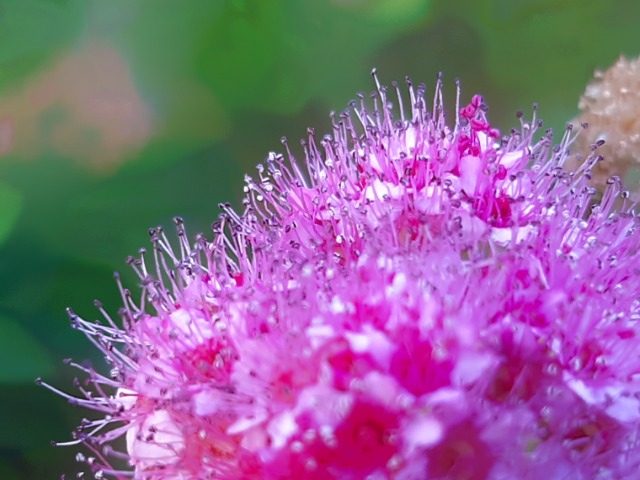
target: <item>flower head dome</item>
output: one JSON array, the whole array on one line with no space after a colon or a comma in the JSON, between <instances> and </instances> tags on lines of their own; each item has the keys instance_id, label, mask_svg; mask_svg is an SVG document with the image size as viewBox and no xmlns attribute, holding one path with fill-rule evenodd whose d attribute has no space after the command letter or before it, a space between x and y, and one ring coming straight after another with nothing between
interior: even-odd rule
<instances>
[{"instance_id":1,"label":"flower head dome","mask_svg":"<svg viewBox=\"0 0 640 480\"><path fill-rule=\"evenodd\" d=\"M108 376L88 368L79 395L68 399L103 415L80 425L74 443L85 443L93 453L85 459L97 478L160 480L327 478L346 479L632 479L640 467L639 246L638 219L618 180L613 178L598 204L588 178L597 158L594 154L573 174L562 169L574 137L570 129L554 147L550 131L537 140L539 121L523 122L505 137L488 123L484 100L478 96L446 116L437 79L433 104L425 98L426 87L408 84L408 100L378 84L370 103L363 96L333 120L333 134L318 138L312 130L303 144L304 159L296 159L285 141L285 155L270 153L256 178L246 178L244 210L238 214L225 204L210 239L200 236L191 245L178 218L178 245L174 248L160 228L151 231L153 250L129 261L140 277L142 296L138 302L121 286L124 305L117 323L100 307L105 320L96 324L71 313L72 323L103 352L112 369Z\"/></svg>"}]
</instances>

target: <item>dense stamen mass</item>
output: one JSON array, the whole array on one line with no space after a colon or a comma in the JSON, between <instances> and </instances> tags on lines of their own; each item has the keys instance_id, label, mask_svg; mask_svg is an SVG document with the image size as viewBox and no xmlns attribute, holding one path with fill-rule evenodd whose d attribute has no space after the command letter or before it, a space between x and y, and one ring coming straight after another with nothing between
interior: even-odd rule
<instances>
[{"instance_id":1,"label":"dense stamen mass","mask_svg":"<svg viewBox=\"0 0 640 480\"><path fill-rule=\"evenodd\" d=\"M541 123L535 117L504 137L488 123L483 98L475 96L448 121L443 107L440 78L436 84L433 106L428 109L424 86L407 83L410 106L404 104L396 84L393 95L376 80L372 108L363 95L344 113L333 117L333 132L319 140L311 129L298 162L284 140L286 156L270 153L256 178L246 177L244 210L240 215L224 203L211 240L199 235L192 245L177 218L178 246L173 248L161 228L151 230L152 250L128 261L140 278L142 292L139 302L118 281L124 302L117 322L97 303L104 320L92 323L70 312L71 321L104 355L111 368L109 376L72 362L86 375L78 384L78 398L44 386L101 415L80 425L71 444L86 444L92 457L79 456L96 478L167 480L319 478L324 479L627 479L636 478L640 460L640 326L640 238L635 210L618 179L612 178L603 194L589 185L591 170L600 159L595 152L572 174L562 169L575 135L570 128L555 147L549 130L537 139Z\"/></svg>"}]
</instances>

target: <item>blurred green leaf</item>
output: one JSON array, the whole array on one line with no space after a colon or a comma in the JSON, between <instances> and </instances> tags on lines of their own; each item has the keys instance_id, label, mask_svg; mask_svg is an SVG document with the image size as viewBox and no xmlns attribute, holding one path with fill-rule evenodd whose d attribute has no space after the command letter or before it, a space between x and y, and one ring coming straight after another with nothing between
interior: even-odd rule
<instances>
[{"instance_id":1,"label":"blurred green leaf","mask_svg":"<svg viewBox=\"0 0 640 480\"><path fill-rule=\"evenodd\" d=\"M173 0L158 0L153 8L142 8L145 2L93 2L94 18L122 18L108 33L109 37L121 47L131 61L150 101L158 111L168 114L175 111L191 89L209 87L209 94L201 96L221 120L241 109L264 110L279 114L297 112L314 98L344 103L345 95L352 95L371 68L370 57L378 47L403 30L419 24L427 19L431 0L385 0L344 2L284 0L238 0L219 2L196 0L186 3ZM191 121L197 130L200 122Z\"/></svg>"},{"instance_id":2,"label":"blurred green leaf","mask_svg":"<svg viewBox=\"0 0 640 480\"><path fill-rule=\"evenodd\" d=\"M597 0L525 0L517 2L506 0L474 0L461 2L438 2L438 11L440 19L452 16L465 19L469 26L477 31L484 50L484 65L492 83L504 91L505 97L533 97L540 104L544 117L569 121L576 112L578 100L596 68L608 68L621 53L639 54L640 50L638 27L640 19L638 4L631 10L622 6L627 3L620 0L605 2ZM635 17L635 22L622 22L618 20L628 15ZM628 52L630 45L635 50ZM523 106L513 106L514 110Z\"/></svg>"},{"instance_id":3,"label":"blurred green leaf","mask_svg":"<svg viewBox=\"0 0 640 480\"><path fill-rule=\"evenodd\" d=\"M31 72L54 53L72 42L76 37L83 26L84 15L86 8L86 2L82 0L65 0L61 1L47 0L0 0L0 87L19 81L27 74Z\"/></svg>"},{"instance_id":4,"label":"blurred green leaf","mask_svg":"<svg viewBox=\"0 0 640 480\"><path fill-rule=\"evenodd\" d=\"M4 460L0 457L0 477L4 480L20 480L20 475L16 467L10 464L8 460Z\"/></svg>"},{"instance_id":5,"label":"blurred green leaf","mask_svg":"<svg viewBox=\"0 0 640 480\"><path fill-rule=\"evenodd\" d=\"M22 325L4 316L0 316L0 383L31 383L36 376L49 374L52 370L52 366L50 358L44 349Z\"/></svg>"},{"instance_id":6,"label":"blurred green leaf","mask_svg":"<svg viewBox=\"0 0 640 480\"><path fill-rule=\"evenodd\" d=\"M30 385L10 385L0 384L0 395L3 400L0 412L0 449L25 449L29 447L46 446L53 439L67 439L70 435L69 429L65 424L71 419L76 422L80 413L86 413L79 409L71 409L67 401L42 387L38 387L31 380Z\"/></svg>"},{"instance_id":7,"label":"blurred green leaf","mask_svg":"<svg viewBox=\"0 0 640 480\"><path fill-rule=\"evenodd\" d=\"M70 258L80 258L93 263L116 265L119 270L127 255L135 255L140 247L149 247L148 228L163 224L170 231L172 216L184 216L190 237L201 231L207 232L211 223L218 214L217 202L235 200L241 189L242 176L238 165L232 161L224 150L207 148L179 162L151 171L138 170L121 174L106 181L93 183L58 197L58 205L52 218L46 218L46 212L53 209L42 210L37 217L30 220L31 228L36 229L39 237L46 239L52 248Z\"/></svg>"},{"instance_id":8,"label":"blurred green leaf","mask_svg":"<svg viewBox=\"0 0 640 480\"><path fill-rule=\"evenodd\" d=\"M4 242L11 232L19 217L23 202L22 196L19 191L7 184L0 183L0 245Z\"/></svg>"}]
</instances>

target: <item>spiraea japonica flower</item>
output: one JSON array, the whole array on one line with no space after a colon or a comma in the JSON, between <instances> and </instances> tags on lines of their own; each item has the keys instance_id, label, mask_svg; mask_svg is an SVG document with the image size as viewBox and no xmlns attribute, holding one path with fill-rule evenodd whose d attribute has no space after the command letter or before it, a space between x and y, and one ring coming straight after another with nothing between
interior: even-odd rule
<instances>
[{"instance_id":1,"label":"spiraea japonica flower","mask_svg":"<svg viewBox=\"0 0 640 480\"><path fill-rule=\"evenodd\" d=\"M200 235L191 244L180 219L176 219L178 240L172 243L160 228L151 231L153 250L129 261L140 277L140 300L121 286L124 305L117 321L98 305L105 320L95 323L70 313L72 324L105 354L111 375L83 367L79 396L68 396L71 402L99 412L79 426L74 443L84 443L91 453L81 455L97 478L153 480L263 479L633 479L640 468L640 236L634 207L617 178L612 178L602 198L589 184L592 168L600 159L595 152L574 173L563 170L575 135L570 128L555 145L550 131L539 135L541 123L535 117L504 136L487 121L485 102L478 95L446 116L438 78L433 102L426 99L425 87L408 84L404 102L397 86L390 91L377 83L371 100L361 96L345 113L333 116L333 133L320 138L312 130L303 144L304 158L296 158L284 140L285 154L270 154L254 179L247 176L242 213L225 204L209 238Z\"/></svg>"}]
</instances>

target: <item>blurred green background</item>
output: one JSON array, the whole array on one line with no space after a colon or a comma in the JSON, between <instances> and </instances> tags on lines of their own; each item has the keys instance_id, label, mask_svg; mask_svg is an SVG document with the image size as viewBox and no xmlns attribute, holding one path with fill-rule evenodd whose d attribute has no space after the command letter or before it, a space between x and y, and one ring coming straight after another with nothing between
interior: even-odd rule
<instances>
[{"instance_id":1,"label":"blurred green background","mask_svg":"<svg viewBox=\"0 0 640 480\"><path fill-rule=\"evenodd\" d=\"M101 360L79 333L70 330L64 308L70 306L87 319L98 318L92 300L99 297L114 314L120 306L112 272L119 269L131 287L136 285L123 260L147 244L147 228L161 223L171 229L171 216L183 215L191 234L208 229L220 201L240 200L243 172L251 172L270 150L281 150L280 137L286 134L294 147L309 126L328 133L330 110L342 110L358 91L371 91L370 68L377 67L382 81L403 80L406 75L432 86L438 71L443 71L452 106L454 78L462 79L463 101L478 92L486 96L494 123L505 130L515 123L514 113L537 101L547 125L560 128L575 115L577 102L595 68L607 68L621 54L640 54L640 3L636 0L37 0L0 0L0 480L59 478L61 473L75 473L74 448L50 448L49 440L67 440L83 413L32 382L37 375L68 391L76 372L62 364L62 358Z\"/></svg>"}]
</instances>

